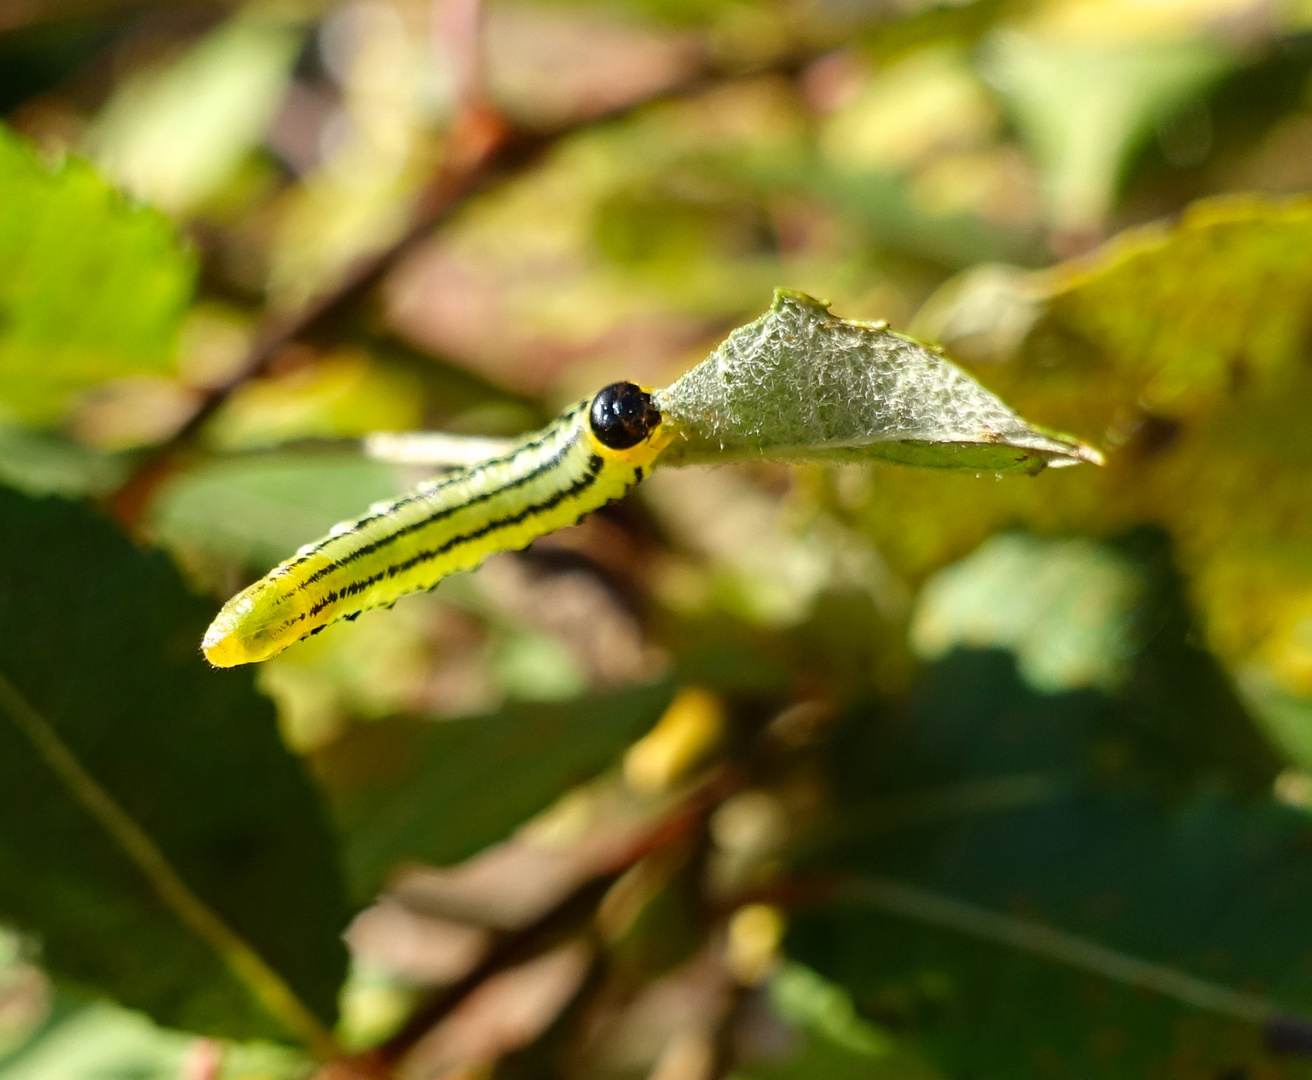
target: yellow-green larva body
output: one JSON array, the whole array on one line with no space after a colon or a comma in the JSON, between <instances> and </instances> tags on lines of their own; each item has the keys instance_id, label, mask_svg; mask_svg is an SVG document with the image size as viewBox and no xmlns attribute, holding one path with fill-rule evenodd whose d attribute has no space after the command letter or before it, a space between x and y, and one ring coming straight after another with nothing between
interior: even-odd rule
<instances>
[{"instance_id":1,"label":"yellow-green larva body","mask_svg":"<svg viewBox=\"0 0 1312 1080\"><path fill-rule=\"evenodd\" d=\"M472 569L493 553L522 548L539 536L572 523L621 496L641 480L669 440L669 430L656 420L638 444L618 450L602 443L589 409L599 397L570 408L549 427L526 438L506 455L430 482L352 522L335 526L328 536L304 548L227 602L208 629L201 647L214 666L227 667L264 660L335 621L392 603L405 594L431 588L451 573Z\"/></svg>"}]
</instances>

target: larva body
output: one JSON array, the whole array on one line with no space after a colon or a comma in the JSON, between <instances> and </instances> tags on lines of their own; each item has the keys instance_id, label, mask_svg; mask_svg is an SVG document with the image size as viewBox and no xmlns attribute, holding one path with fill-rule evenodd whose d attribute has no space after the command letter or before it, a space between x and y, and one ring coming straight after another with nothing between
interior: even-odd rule
<instances>
[{"instance_id":1,"label":"larva body","mask_svg":"<svg viewBox=\"0 0 1312 1080\"><path fill-rule=\"evenodd\" d=\"M392 602L408 593L428 589L450 574L475 567L494 552L521 549L538 536L570 524L624 494L642 478L669 439L646 393L631 384L616 384L565 412L553 425L526 439L504 456L423 485L415 491L354 521L335 526L328 536L304 548L226 603L208 630L201 646L209 662L221 668L263 660L334 622Z\"/></svg>"}]
</instances>

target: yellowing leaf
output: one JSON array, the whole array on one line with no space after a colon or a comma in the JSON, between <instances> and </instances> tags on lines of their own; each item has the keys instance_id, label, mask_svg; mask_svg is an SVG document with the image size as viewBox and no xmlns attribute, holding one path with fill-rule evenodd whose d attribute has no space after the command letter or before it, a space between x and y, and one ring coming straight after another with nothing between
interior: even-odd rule
<instances>
[{"instance_id":1,"label":"yellowing leaf","mask_svg":"<svg viewBox=\"0 0 1312 1080\"><path fill-rule=\"evenodd\" d=\"M417 377L410 373L377 365L364 352L344 351L282 376L249 382L241 387L209 426L207 436L216 447L229 450L264 447L299 438L358 437L377 430L403 430L417 426L422 416L422 387Z\"/></svg>"},{"instance_id":2,"label":"yellowing leaf","mask_svg":"<svg viewBox=\"0 0 1312 1080\"><path fill-rule=\"evenodd\" d=\"M1311 713L1303 705L1312 695L1312 435L1306 417L1312 377L1306 361L1312 299L1312 198L1273 200L1250 196L1204 200L1189 206L1178 222L1131 229L1084 258L1036 273L977 271L943 289L916 321L917 330L990 364L990 376L1011 401L1079 431L1105 430L1115 452L1105 473L1063 476L1047 492L913 489L896 476L887 477L862 515L897 563L920 574L969 549L997 526L1022 521L1039 529L1108 534L1149 522L1170 532L1208 643L1231 669L1285 752L1303 761L1312 738L1297 731ZM933 518L931 505L952 504L951 519ZM918 508L909 536L892 536Z\"/></svg>"},{"instance_id":3,"label":"yellowing leaf","mask_svg":"<svg viewBox=\"0 0 1312 1080\"><path fill-rule=\"evenodd\" d=\"M1312 199L1301 197L1279 203L1253 196L1202 200L1187 209L1177 224L1149 226L1124 233L1089 256L1039 276L1037 289L1048 296L1047 309L1065 325L1093 343L1117 367L1141 384L1147 408L1178 407L1223 395L1233 386L1253 376L1270 382L1303 352L1312 292Z\"/></svg>"}]
</instances>

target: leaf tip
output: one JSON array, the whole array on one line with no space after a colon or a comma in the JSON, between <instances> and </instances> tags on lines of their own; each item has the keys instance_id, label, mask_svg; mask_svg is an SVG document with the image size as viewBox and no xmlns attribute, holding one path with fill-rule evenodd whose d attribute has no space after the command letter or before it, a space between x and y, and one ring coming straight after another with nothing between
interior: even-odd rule
<instances>
[{"instance_id":1,"label":"leaf tip","mask_svg":"<svg viewBox=\"0 0 1312 1080\"><path fill-rule=\"evenodd\" d=\"M1073 439L1067 436L1062 436L1060 440L1067 444L1062 454L1054 457L1045 464L1052 468L1061 468L1084 464L1089 464L1103 468L1106 464L1105 455L1093 446Z\"/></svg>"}]
</instances>

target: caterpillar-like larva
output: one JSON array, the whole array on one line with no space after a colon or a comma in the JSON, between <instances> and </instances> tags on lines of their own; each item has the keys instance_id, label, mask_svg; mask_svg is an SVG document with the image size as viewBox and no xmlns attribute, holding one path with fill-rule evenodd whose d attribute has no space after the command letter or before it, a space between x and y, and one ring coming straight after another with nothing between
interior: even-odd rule
<instances>
[{"instance_id":1,"label":"caterpillar-like larva","mask_svg":"<svg viewBox=\"0 0 1312 1080\"><path fill-rule=\"evenodd\" d=\"M643 478L672 435L646 390L626 381L606 387L591 400L578 403L543 430L525 438L508 454L427 483L396 501L373 508L364 517L335 526L325 538L308 545L226 603L205 634L201 648L212 665L226 667L263 660L332 623L393 602L407 593L428 589L452 573L472 569L493 553L522 548L536 537L570 524L623 495Z\"/></svg>"}]
</instances>

